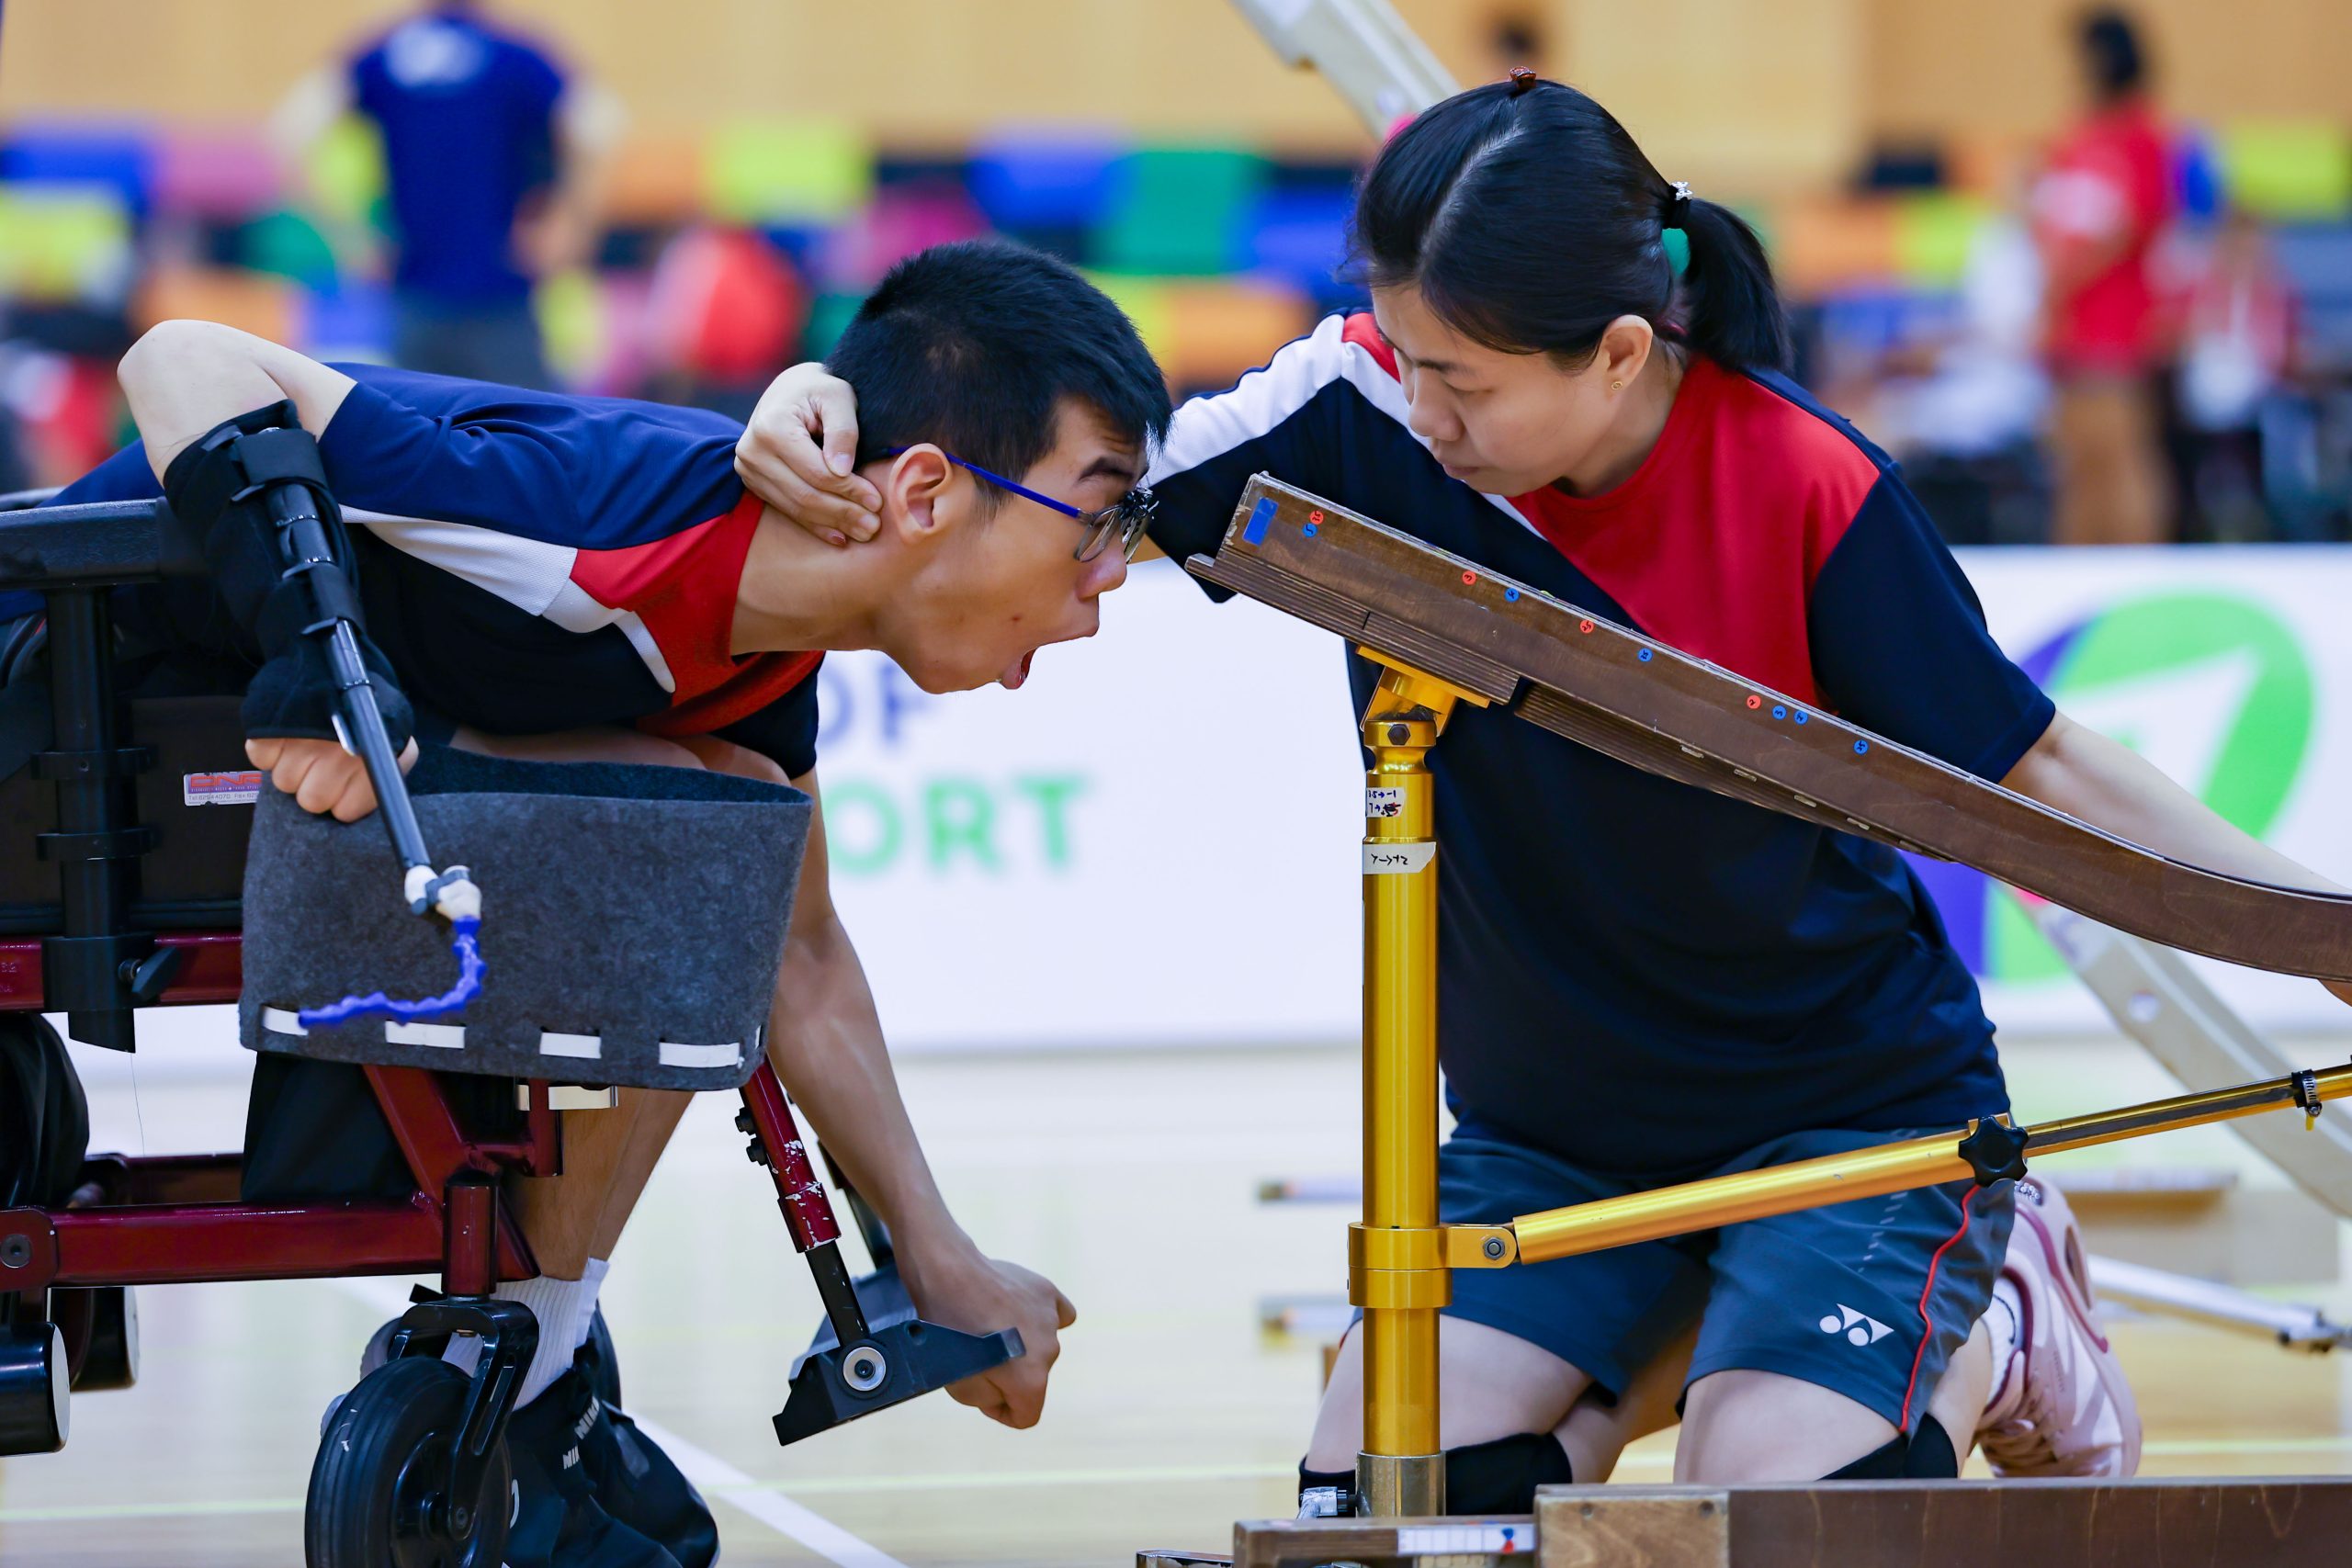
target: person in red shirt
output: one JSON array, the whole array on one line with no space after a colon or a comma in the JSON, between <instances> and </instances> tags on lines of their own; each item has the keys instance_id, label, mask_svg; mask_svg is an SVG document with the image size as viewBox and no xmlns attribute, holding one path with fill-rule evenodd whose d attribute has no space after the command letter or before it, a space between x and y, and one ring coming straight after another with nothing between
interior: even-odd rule
<instances>
[{"instance_id":1,"label":"person in red shirt","mask_svg":"<svg viewBox=\"0 0 2352 1568\"><path fill-rule=\"evenodd\" d=\"M2146 60L2132 24L2119 13L2102 11L2085 19L2078 38L2094 107L2057 145L2033 194L2033 220L2046 273L2045 354L2055 383L2052 439L2058 482L2052 539L2061 544L2159 543L2171 536L2171 501L2160 448L2160 419L2154 378L2166 352L2164 315L2153 254L2173 209L2167 138L2146 92Z\"/></svg>"},{"instance_id":2,"label":"person in red shirt","mask_svg":"<svg viewBox=\"0 0 2352 1568\"><path fill-rule=\"evenodd\" d=\"M1992 640L1974 594L1890 457L1787 377L1787 321L1756 233L1730 209L1665 178L1606 109L1568 85L1521 72L1435 105L1390 139L1358 191L1352 248L1373 310L1332 316L1226 389L1184 403L1149 464L1153 543L1177 559L1216 549L1248 477L1262 469L1507 577L1776 689L1773 721L1800 726L1828 711L2136 842L2267 881L2309 886L2313 875L2239 833L2127 749L2066 718ZM1647 774L1496 708L1457 712L1430 758L1440 854L1437 1032L1455 1126L1437 1157L1442 1219L1476 1224L1954 1124L2007 1104L1989 1019L1923 883L1892 848ZM2131 1474L2141 1446L2132 1398L2077 1268L2081 1238L2055 1188L2003 1182L1927 1190L1518 1269L1456 1272L1439 1333L1447 1506L1461 1512L1526 1512L1541 1483L1605 1478L1624 1436L1681 1414L1677 1479L1711 1484L1953 1475L1974 1442L2000 1474ZM738 472L783 514L820 536L874 538L853 389L808 366L777 380L738 446ZM1351 1512L1363 1420L1361 1337L1342 1347L1299 1473L1303 1509ZM1201 967L1232 932L1210 921L1153 932L1152 962ZM1354 658L1347 720L1352 728L1376 671Z\"/></svg>"}]
</instances>

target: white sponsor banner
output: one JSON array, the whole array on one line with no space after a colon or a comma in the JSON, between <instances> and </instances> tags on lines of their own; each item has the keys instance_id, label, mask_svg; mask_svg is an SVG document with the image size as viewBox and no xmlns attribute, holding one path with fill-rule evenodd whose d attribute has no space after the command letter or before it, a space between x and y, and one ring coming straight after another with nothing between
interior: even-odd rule
<instances>
[{"instance_id":1,"label":"white sponsor banner","mask_svg":"<svg viewBox=\"0 0 2352 1568\"><path fill-rule=\"evenodd\" d=\"M2319 874L2352 886L2352 823L2344 809L2352 756L2352 549L2335 547L2257 547L1962 552L1996 638L2075 719L2129 744L2222 814ZM2109 1029L2106 1014L2026 924L2012 894L1986 891L1974 876L1938 879L1937 890L1955 941L1984 979L1988 1012L2004 1028L2034 1032ZM2342 1029L2352 1020L2317 984L2196 959L2222 997L2259 1027Z\"/></svg>"},{"instance_id":2,"label":"white sponsor banner","mask_svg":"<svg viewBox=\"0 0 2352 1568\"><path fill-rule=\"evenodd\" d=\"M1358 1027L1363 784L1339 639L1250 603L1211 606L1173 565L1153 564L1108 601L1099 638L1045 649L1023 690L927 697L878 655L833 656L824 671L821 764L835 897L861 953L893 1043L905 1048L1267 1042L1352 1038ZM2352 549L2281 547L2243 549L1963 552L1996 636L2076 718L2132 744L2190 789L2307 865L2352 883L2352 831L2331 780L2352 779ZM2007 891L1930 867L1954 940L1985 978L1988 1009L2005 1028L2038 1031L2107 1028L2097 1004L2058 964ZM2205 965L2224 997L2265 1027L2330 1027L2344 1015L2314 984Z\"/></svg>"},{"instance_id":3,"label":"white sponsor banner","mask_svg":"<svg viewBox=\"0 0 2352 1568\"><path fill-rule=\"evenodd\" d=\"M1143 564L1107 602L1096 638L1042 649L1023 688L929 697L879 655L831 655L821 671L820 775L836 902L864 963L893 1047L1235 1043L1352 1038L1360 1005L1360 862L1364 792L1340 639L1253 603L1212 605L1172 563Z\"/></svg>"}]
</instances>

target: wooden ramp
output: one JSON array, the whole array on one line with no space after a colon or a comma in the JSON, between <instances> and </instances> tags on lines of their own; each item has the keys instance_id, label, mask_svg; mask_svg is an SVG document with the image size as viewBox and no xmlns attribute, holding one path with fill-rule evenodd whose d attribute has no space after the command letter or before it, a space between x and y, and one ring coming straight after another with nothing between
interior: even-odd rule
<instances>
[{"instance_id":1,"label":"wooden ramp","mask_svg":"<svg viewBox=\"0 0 2352 1568\"><path fill-rule=\"evenodd\" d=\"M1306 1568L1341 1563L1465 1568L1533 1561L1544 1568L2312 1568L2352 1557L2352 1480L2288 1478L2235 1480L1853 1482L1719 1489L1684 1486L1571 1486L1543 1489L1534 1517L1280 1521L1237 1526L1233 1568ZM1222 1560L1145 1552L1137 1568L1172 1568Z\"/></svg>"}]
</instances>

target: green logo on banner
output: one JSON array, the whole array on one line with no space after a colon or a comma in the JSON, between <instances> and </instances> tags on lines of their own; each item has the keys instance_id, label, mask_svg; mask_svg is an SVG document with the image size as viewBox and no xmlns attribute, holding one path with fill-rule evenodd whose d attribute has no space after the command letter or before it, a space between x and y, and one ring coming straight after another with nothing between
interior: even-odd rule
<instances>
[{"instance_id":1,"label":"green logo on banner","mask_svg":"<svg viewBox=\"0 0 2352 1568\"><path fill-rule=\"evenodd\" d=\"M2234 826L2260 837L2273 825L2289 796L2308 750L2314 714L2310 665L2290 631L2275 615L2245 598L2216 592L2167 592L2128 601L2059 634L2020 661L2067 715L2143 753ZM1981 972L2007 984L2062 977L2066 968L2015 898L2005 895L1984 901Z\"/></svg>"}]
</instances>

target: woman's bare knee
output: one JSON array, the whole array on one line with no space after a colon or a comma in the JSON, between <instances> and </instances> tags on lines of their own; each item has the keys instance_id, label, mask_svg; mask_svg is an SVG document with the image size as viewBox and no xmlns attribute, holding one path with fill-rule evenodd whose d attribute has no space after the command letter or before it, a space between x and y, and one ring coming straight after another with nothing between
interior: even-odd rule
<instances>
[{"instance_id":1,"label":"woman's bare knee","mask_svg":"<svg viewBox=\"0 0 2352 1568\"><path fill-rule=\"evenodd\" d=\"M1781 1374L1735 1369L1710 1374L1690 1386L1676 1458L1676 1482L1724 1484L1815 1480L1826 1477L1893 1441L1895 1427L1868 1406L1826 1388Z\"/></svg>"},{"instance_id":2,"label":"woman's bare knee","mask_svg":"<svg viewBox=\"0 0 2352 1568\"><path fill-rule=\"evenodd\" d=\"M1443 1448L1458 1448L1522 1433L1550 1431L1560 1423L1591 1380L1581 1370L1531 1342L1481 1324L1449 1316L1440 1318L1441 1438ZM1307 1455L1309 1469L1337 1472L1351 1470L1363 1441L1362 1331L1352 1329L1342 1345L1321 1404Z\"/></svg>"}]
</instances>

